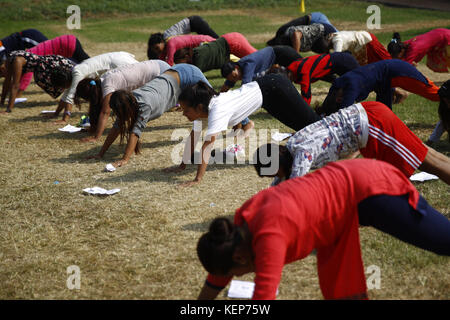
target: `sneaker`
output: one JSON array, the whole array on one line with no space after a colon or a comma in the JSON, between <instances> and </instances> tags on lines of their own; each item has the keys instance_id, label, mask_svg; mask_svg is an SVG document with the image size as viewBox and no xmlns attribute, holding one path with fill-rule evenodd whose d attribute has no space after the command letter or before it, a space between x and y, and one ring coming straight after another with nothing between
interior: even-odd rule
<instances>
[{"instance_id":1,"label":"sneaker","mask_svg":"<svg viewBox=\"0 0 450 320\"><path fill-rule=\"evenodd\" d=\"M78 126L83 128L88 127L90 127L90 121L89 116L85 115L84 114L81 118L79 123Z\"/></svg>"}]
</instances>

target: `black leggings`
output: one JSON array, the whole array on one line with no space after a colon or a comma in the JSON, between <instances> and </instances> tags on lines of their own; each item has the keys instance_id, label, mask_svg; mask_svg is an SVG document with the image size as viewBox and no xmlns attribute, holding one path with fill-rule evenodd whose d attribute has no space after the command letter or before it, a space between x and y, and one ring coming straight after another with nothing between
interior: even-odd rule
<instances>
[{"instance_id":1,"label":"black leggings","mask_svg":"<svg viewBox=\"0 0 450 320\"><path fill-rule=\"evenodd\" d=\"M220 38L219 37L204 19L199 16L191 16L189 17L188 17L190 24L191 32L195 32L198 34L204 35L208 35L216 39Z\"/></svg>"},{"instance_id":2,"label":"black leggings","mask_svg":"<svg viewBox=\"0 0 450 320\"><path fill-rule=\"evenodd\" d=\"M283 25L278 29L276 33L276 37L280 37L283 36L287 29L292 26L307 25L309 25L311 17L309 15L305 15L305 16L300 17L292 20Z\"/></svg>"},{"instance_id":3,"label":"black leggings","mask_svg":"<svg viewBox=\"0 0 450 320\"><path fill-rule=\"evenodd\" d=\"M268 74L256 80L260 87L263 97L263 108L270 114L284 124L294 130L298 131L310 124L320 120L320 118L308 104L304 100L289 79L285 75L279 74Z\"/></svg>"},{"instance_id":4,"label":"black leggings","mask_svg":"<svg viewBox=\"0 0 450 320\"><path fill-rule=\"evenodd\" d=\"M428 204L426 200L420 196L419 202L416 210L409 205L408 200L408 195L398 196L379 195L367 198L358 204L359 222L361 226L371 226L379 230L415 246L435 253L441 255L450 256L450 220L444 216Z\"/></svg>"},{"instance_id":5,"label":"black leggings","mask_svg":"<svg viewBox=\"0 0 450 320\"><path fill-rule=\"evenodd\" d=\"M80 63L84 61L85 60L90 58L88 54L84 51L81 44L78 39L76 39L76 43L75 50L73 54L71 59L77 63Z\"/></svg>"}]
</instances>

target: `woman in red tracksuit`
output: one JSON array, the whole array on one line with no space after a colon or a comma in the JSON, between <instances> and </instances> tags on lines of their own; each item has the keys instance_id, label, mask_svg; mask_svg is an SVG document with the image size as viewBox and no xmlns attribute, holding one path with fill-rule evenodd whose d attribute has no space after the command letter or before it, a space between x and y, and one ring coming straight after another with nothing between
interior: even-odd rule
<instances>
[{"instance_id":1,"label":"woman in red tracksuit","mask_svg":"<svg viewBox=\"0 0 450 320\"><path fill-rule=\"evenodd\" d=\"M198 299L214 299L235 275L239 276L251 272L255 273L255 287L252 299L275 299L284 265L307 257L313 250L317 249L317 264L320 287L325 299L368 298L358 231L359 225L372 226L401 240L440 255L450 256L450 221L426 202L402 172L386 162L368 159L356 159L335 162L302 177L290 179L276 186L263 190L244 203L235 213L234 224L224 218L218 218L213 221L208 232L201 236L197 246L197 251L200 261L209 274Z\"/></svg>"}]
</instances>

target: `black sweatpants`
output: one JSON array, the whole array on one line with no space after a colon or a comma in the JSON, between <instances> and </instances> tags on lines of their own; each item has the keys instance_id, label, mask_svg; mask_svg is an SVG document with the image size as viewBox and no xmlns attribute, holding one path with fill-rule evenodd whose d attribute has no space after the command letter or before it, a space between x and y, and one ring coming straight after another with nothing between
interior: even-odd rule
<instances>
[{"instance_id":1,"label":"black sweatpants","mask_svg":"<svg viewBox=\"0 0 450 320\"><path fill-rule=\"evenodd\" d=\"M297 131L301 130L308 125L320 120L321 119L310 106L306 103L292 83L285 75L279 74L268 74L256 80L260 87L263 97L263 108L274 117L287 126Z\"/></svg>"},{"instance_id":2,"label":"black sweatpants","mask_svg":"<svg viewBox=\"0 0 450 320\"><path fill-rule=\"evenodd\" d=\"M76 63L80 63L84 61L85 60L90 58L88 54L84 51L80 42L77 38L76 41L76 43L75 50L71 58L71 60L75 61Z\"/></svg>"},{"instance_id":3,"label":"black sweatpants","mask_svg":"<svg viewBox=\"0 0 450 320\"><path fill-rule=\"evenodd\" d=\"M198 34L204 35L208 35L216 39L220 38L219 37L209 25L202 17L195 15L196 16L192 16L188 17L190 24L191 32L195 32Z\"/></svg>"},{"instance_id":4,"label":"black sweatpants","mask_svg":"<svg viewBox=\"0 0 450 320\"><path fill-rule=\"evenodd\" d=\"M409 205L408 199L408 195L402 196L398 196L379 195L367 198L358 204L359 222L361 226L371 226L396 238L407 243L440 255L450 256L450 220L444 216L428 204L426 200L421 196L416 210Z\"/></svg>"}]
</instances>

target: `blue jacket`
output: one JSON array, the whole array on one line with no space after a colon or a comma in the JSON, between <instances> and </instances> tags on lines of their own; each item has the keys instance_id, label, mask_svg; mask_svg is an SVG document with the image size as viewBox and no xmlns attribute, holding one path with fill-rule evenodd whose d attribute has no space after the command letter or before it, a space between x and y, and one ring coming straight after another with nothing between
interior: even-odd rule
<instances>
[{"instance_id":1,"label":"blue jacket","mask_svg":"<svg viewBox=\"0 0 450 320\"><path fill-rule=\"evenodd\" d=\"M344 89L343 101L338 108L343 108L352 105L353 103L365 100L372 91L375 91L377 101L381 102L392 109L392 96L391 79L395 77L407 77L418 80L426 84L429 84L428 80L412 65L404 61L396 59L383 60L360 67L346 73L334 81L330 89L329 94L335 90Z\"/></svg>"},{"instance_id":2,"label":"blue jacket","mask_svg":"<svg viewBox=\"0 0 450 320\"><path fill-rule=\"evenodd\" d=\"M266 47L244 57L237 62L242 71L242 84L248 83L255 80L255 79L264 75L271 67L274 63L276 57L274 51L272 47ZM233 87L236 83L226 80L225 83L228 87Z\"/></svg>"}]
</instances>

